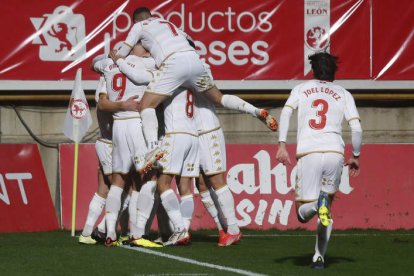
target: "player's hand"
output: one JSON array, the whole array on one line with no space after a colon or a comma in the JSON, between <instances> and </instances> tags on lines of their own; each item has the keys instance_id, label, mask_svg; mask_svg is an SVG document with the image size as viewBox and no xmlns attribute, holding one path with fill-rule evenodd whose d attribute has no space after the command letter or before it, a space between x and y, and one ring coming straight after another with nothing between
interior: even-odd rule
<instances>
[{"instance_id":1,"label":"player's hand","mask_svg":"<svg viewBox=\"0 0 414 276\"><path fill-rule=\"evenodd\" d=\"M348 166L349 166L349 175L353 177L355 177L359 175L360 171L360 167L359 158L351 157L345 165Z\"/></svg>"},{"instance_id":2,"label":"player's hand","mask_svg":"<svg viewBox=\"0 0 414 276\"><path fill-rule=\"evenodd\" d=\"M279 146L277 151L276 158L279 162L285 165L287 164L291 164L291 161L288 153L286 149L285 143L279 143Z\"/></svg>"},{"instance_id":3,"label":"player's hand","mask_svg":"<svg viewBox=\"0 0 414 276\"><path fill-rule=\"evenodd\" d=\"M122 109L125 111L134 111L138 112L140 107L140 101L138 101L136 100L140 97L136 95L127 99L126 101L122 102Z\"/></svg>"},{"instance_id":4,"label":"player's hand","mask_svg":"<svg viewBox=\"0 0 414 276\"><path fill-rule=\"evenodd\" d=\"M111 58L116 64L116 61L120 58L122 57L119 55L117 55L117 50L113 49L114 50L111 50L109 54L109 58Z\"/></svg>"}]
</instances>

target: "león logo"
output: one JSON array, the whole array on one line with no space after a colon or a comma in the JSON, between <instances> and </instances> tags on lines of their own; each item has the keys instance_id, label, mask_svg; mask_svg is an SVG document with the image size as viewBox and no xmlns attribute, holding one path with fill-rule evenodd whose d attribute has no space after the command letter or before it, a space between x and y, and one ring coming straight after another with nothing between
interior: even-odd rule
<instances>
[{"instance_id":1,"label":"le\u00f3n logo","mask_svg":"<svg viewBox=\"0 0 414 276\"><path fill-rule=\"evenodd\" d=\"M85 102L81 99L75 99L71 98L70 105L70 111L72 116L76 119L80 119L84 117L87 113L87 111L89 108L87 102Z\"/></svg>"},{"instance_id":2,"label":"le\u00f3n logo","mask_svg":"<svg viewBox=\"0 0 414 276\"><path fill-rule=\"evenodd\" d=\"M329 36L326 32L326 30L321 27L317 26L309 29L306 33L305 41L307 46L313 50L317 50L316 51L325 49L329 44Z\"/></svg>"},{"instance_id":3,"label":"le\u00f3n logo","mask_svg":"<svg viewBox=\"0 0 414 276\"><path fill-rule=\"evenodd\" d=\"M71 8L66 6L59 6L50 14L46 13L41 17L37 17L30 18L32 23L36 30L32 44L36 44L40 45L39 50L39 56L41 60L48 61L73 61L86 54L86 45L82 41L85 36L85 20L83 15L79 14L74 14Z\"/></svg>"}]
</instances>

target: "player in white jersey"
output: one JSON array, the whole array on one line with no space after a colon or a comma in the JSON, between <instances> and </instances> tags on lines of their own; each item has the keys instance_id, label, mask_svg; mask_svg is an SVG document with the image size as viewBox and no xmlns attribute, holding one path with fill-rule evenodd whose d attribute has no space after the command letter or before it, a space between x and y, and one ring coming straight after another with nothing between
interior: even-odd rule
<instances>
[{"instance_id":1,"label":"player in white jersey","mask_svg":"<svg viewBox=\"0 0 414 276\"><path fill-rule=\"evenodd\" d=\"M112 113L103 111L97 109L97 114L98 124L100 131L100 138L98 138L95 144L96 151L100 165L98 169L98 188L90 202L87 216L83 230L79 238L79 243L84 244L97 244L97 239L93 234L93 229L105 205L111 179L112 169L112 123L113 125ZM103 77L101 77L96 90L95 97L97 104L99 100L99 94L102 89L105 82ZM106 232L105 227L105 219L104 217L98 226L98 232Z\"/></svg>"},{"instance_id":2,"label":"player in white jersey","mask_svg":"<svg viewBox=\"0 0 414 276\"><path fill-rule=\"evenodd\" d=\"M141 126L141 120L139 112L135 111L119 111L114 113L113 142L113 175L112 184L109 192L106 206L107 234L107 239L105 245L110 246L117 245L116 238L116 221L121 203L121 196L125 183L126 177L132 166L136 171L144 165L142 163L147 150ZM144 57L149 55L141 45L137 44L126 59L118 59L115 64L112 59L108 58L95 62L93 66L95 70L104 74L106 82L109 102L118 102L133 98L139 101L142 97L147 84L152 77L152 72L155 68L155 64L152 58ZM131 237L129 244L134 246L159 247L159 245L148 240L142 237L145 232L145 224L140 229L137 219L137 211L141 203L152 206L156 183L150 177L141 180L147 184L142 186L140 193L133 187L129 209L130 213ZM121 71L127 72L132 71L133 78L127 78Z\"/></svg>"},{"instance_id":3,"label":"player in white jersey","mask_svg":"<svg viewBox=\"0 0 414 276\"><path fill-rule=\"evenodd\" d=\"M191 190L191 179L199 175L199 167L198 134L196 124L194 117L194 98L193 93L182 88L178 88L171 97L164 102L164 116L165 134L162 140L161 149L164 154L163 158L159 160L161 174L158 178L157 184L162 203L174 226L174 233L164 245L172 245L185 244L189 242L188 228L193 214L194 206ZM170 186L172 179L176 177L181 197L181 206L175 205L176 196ZM125 72L128 78L132 72ZM116 55L113 60L118 60ZM157 70L154 74L158 74Z\"/></svg>"},{"instance_id":4,"label":"player in white jersey","mask_svg":"<svg viewBox=\"0 0 414 276\"><path fill-rule=\"evenodd\" d=\"M352 149L353 155L346 163L350 168L350 176L358 176L360 166L359 159L362 136L362 130L359 115L352 95L342 87L333 83L337 66L337 58L327 53L317 53L309 57L315 79L305 82L294 87L281 113L279 132L279 146L276 157L279 162L286 163L291 162L285 145L289 126L289 121L293 111L298 108L298 122L296 159L298 159L297 170L297 182L295 187L297 216L299 221L303 223L308 222L314 215L318 214L316 245L311 267L317 269L324 269L324 257L333 226L330 210L333 198L339 187L344 160L344 142L342 138L342 122L344 118L348 121L352 134Z\"/></svg>"},{"instance_id":5,"label":"player in white jersey","mask_svg":"<svg viewBox=\"0 0 414 276\"><path fill-rule=\"evenodd\" d=\"M239 242L243 234L238 227L234 204L234 198L229 188L226 183L225 177L226 167L226 152L224 135L218 118L216 113L214 104L207 99L200 92L196 97L196 117L199 136L200 150L200 165L202 174L200 177L200 191L201 199L206 208L215 221L219 229L219 237L218 246L228 246ZM216 196L227 224L226 231L220 229L222 225L219 219L219 213L216 208L208 187L212 187ZM208 65L204 64L207 72L210 72ZM211 72L209 77L212 79Z\"/></svg>"},{"instance_id":6,"label":"player in white jersey","mask_svg":"<svg viewBox=\"0 0 414 276\"><path fill-rule=\"evenodd\" d=\"M236 96L230 95L223 95L213 83L200 58L193 47L190 46L187 40L188 36L169 21L162 19L152 17L151 13L148 8L142 7L135 10L133 18L136 23L130 31L124 44L120 48L118 53L122 56L126 56L134 45L140 41L145 48L149 51L156 61L156 65L159 70L147 88L141 103L141 114L143 122L143 129L145 138L149 147L152 152L148 155L146 165L149 165L163 155L157 147L158 136L157 135L157 120L155 112L155 108L175 92L178 87L184 87L196 93L204 92L207 98L215 104L228 108L245 112L250 114L265 122L268 127L273 131L277 131L277 121L265 110L256 108Z\"/></svg>"}]
</instances>

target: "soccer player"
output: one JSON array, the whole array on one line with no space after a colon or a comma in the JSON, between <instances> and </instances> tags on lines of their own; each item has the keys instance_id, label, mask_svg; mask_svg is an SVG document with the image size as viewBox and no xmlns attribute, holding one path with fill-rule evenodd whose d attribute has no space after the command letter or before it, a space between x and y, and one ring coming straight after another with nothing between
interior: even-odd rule
<instances>
[{"instance_id":1,"label":"soccer player","mask_svg":"<svg viewBox=\"0 0 414 276\"><path fill-rule=\"evenodd\" d=\"M112 126L113 124L112 113L102 111L97 108L97 118L101 137L97 139L95 145L96 151L100 165L98 169L98 188L90 202L87 216L83 230L79 238L79 243L84 244L96 244L97 240L91 236L96 222L101 214L105 205L111 179L112 169ZM101 76L95 94L95 99L98 104L99 101L99 94L105 85L104 78ZM102 220L98 226L98 232L106 232L105 223L105 218Z\"/></svg>"},{"instance_id":2,"label":"soccer player","mask_svg":"<svg viewBox=\"0 0 414 276\"><path fill-rule=\"evenodd\" d=\"M342 131L342 122L345 117L352 131L352 151L353 155L347 162L351 176L357 176L360 171L360 164L359 160L362 136L362 129L360 123L360 118L352 96L345 88L333 83L337 69L337 57L324 52L309 56L313 74L315 79L305 82L294 87L281 112L279 130L279 145L276 156L277 160L283 164L292 163L285 146L289 125L289 121L293 111L298 109L298 123L296 156L298 160L297 167L297 181L295 190L296 198L296 208L298 220L303 223L308 222L314 215L318 213L316 244L312 263L312 267L316 269L324 269L324 259L333 225L330 209L335 194L339 187L344 160L344 142L341 135Z\"/></svg>"},{"instance_id":3,"label":"soccer player","mask_svg":"<svg viewBox=\"0 0 414 276\"><path fill-rule=\"evenodd\" d=\"M125 183L126 177L132 165L137 170L143 166L144 157L147 150L141 126L141 120L139 112L135 111L119 111L114 113L113 142L113 171L112 184L108 194L106 206L107 236L105 244L108 246L113 246L118 245L116 237L116 221L121 203L121 196ZM151 71L155 69L155 64L153 59L144 57L149 55L141 45L137 44L126 59L119 59L115 64L111 58L103 59L94 63L93 67L97 71L103 73L105 77L109 101L114 102L118 102L133 97L139 100L144 92L146 85L152 77ZM131 197L131 201L129 210L130 214L131 238L129 244L133 246L156 247L161 246L143 237L145 230L145 224L140 228L138 212L146 212L148 208L150 214L153 203L156 184L155 180L151 179L144 179L145 177L141 180L146 183L138 194L134 186ZM121 67L123 71L134 71L132 79L127 78L121 71Z\"/></svg>"},{"instance_id":4,"label":"soccer player","mask_svg":"<svg viewBox=\"0 0 414 276\"><path fill-rule=\"evenodd\" d=\"M119 49L118 54L125 57L139 40L155 60L156 65L159 70L148 86L141 102L141 112L144 134L150 153L146 158L145 165L150 167L152 163L161 157L162 153L158 147L157 122L155 108L173 94L178 87L184 87L196 93L204 92L207 98L215 104L224 106L224 107L245 112L250 114L260 119L273 131L277 130L277 120L264 109L258 109L238 97L231 95L223 95L213 83L200 58L193 47L191 47L187 40L188 36L169 21L163 19L152 17L150 10L144 6L135 10L133 17L136 23L130 31L125 42Z\"/></svg>"},{"instance_id":5,"label":"soccer player","mask_svg":"<svg viewBox=\"0 0 414 276\"><path fill-rule=\"evenodd\" d=\"M161 149L165 155L159 160L161 172L158 178L157 185L160 194L161 202L174 226L174 232L169 239L163 245L175 245L188 244L190 240L188 230L194 208L193 196L191 190L191 180L199 175L199 166L198 135L196 123L194 116L194 97L192 92L180 87L164 102L164 116L165 134L162 140ZM171 182L175 176L181 198L181 204L179 204L175 193L171 188ZM126 77L133 77L133 72L125 72ZM113 59L118 63L119 56L113 56ZM156 70L154 74L159 73Z\"/></svg>"},{"instance_id":6,"label":"soccer player","mask_svg":"<svg viewBox=\"0 0 414 276\"><path fill-rule=\"evenodd\" d=\"M219 246L228 246L239 242L243 234L238 227L234 204L234 198L225 180L226 164L226 152L224 135L218 118L216 113L214 104L207 99L200 92L196 97L196 117L199 134L200 152L200 165L202 173L201 178L201 184L205 182L207 190L202 184L200 187L200 193L203 203L208 211L215 221L219 229ZM227 223L227 232L221 229L221 224L219 220L218 213L210 194L209 187L213 187L225 219ZM205 64L207 72L210 72L208 65ZM211 73L210 78L212 79Z\"/></svg>"},{"instance_id":7,"label":"soccer player","mask_svg":"<svg viewBox=\"0 0 414 276\"><path fill-rule=\"evenodd\" d=\"M101 137L96 140L95 147L99 162L98 175L98 188L90 202L87 216L83 230L79 238L79 243L84 244L94 244L103 239L106 232L105 215L95 230L93 230L95 224L105 206L111 180L112 172L112 133L113 121L112 112L105 111L105 108L111 110L138 110L138 104L134 99L129 99L124 102L114 103L106 102L106 84L103 76L101 75L95 95L95 99L98 107L96 111L97 113L97 119ZM126 229L125 225L121 223L121 228ZM124 199L124 205L129 200Z\"/></svg>"}]
</instances>

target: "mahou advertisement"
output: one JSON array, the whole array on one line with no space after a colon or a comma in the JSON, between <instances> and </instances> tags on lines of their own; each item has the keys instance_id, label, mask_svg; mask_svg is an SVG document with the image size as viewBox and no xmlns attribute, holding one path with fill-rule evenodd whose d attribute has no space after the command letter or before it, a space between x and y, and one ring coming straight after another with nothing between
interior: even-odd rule
<instances>
[{"instance_id":1,"label":"mahou advertisement","mask_svg":"<svg viewBox=\"0 0 414 276\"><path fill-rule=\"evenodd\" d=\"M12 22L16 32L4 27L0 32L5 41L0 47L3 54L0 60L0 80L49 80L53 81L72 80L77 68L83 68L84 80L97 80L98 76L89 69L92 58L99 54L107 53L123 41L133 24L132 13L138 7L145 5L152 10L153 16L167 19L191 36L198 52L211 65L215 80L294 80L311 78L307 56L315 52L328 51L340 57L340 68L336 78L346 80L414 80L414 38L412 34L413 26L414 3L409 0L394 1L342 0L265 0L260 2L231 0L225 1L163 1L157 0L145 2L117 0L100 2L97 10L97 2L92 0L76 1L71 0L57 1L16 0L3 3L3 22ZM15 9L23 5L25 9ZM278 87L267 87L274 90ZM44 89L52 89L45 85Z\"/></svg>"},{"instance_id":2,"label":"mahou advertisement","mask_svg":"<svg viewBox=\"0 0 414 276\"><path fill-rule=\"evenodd\" d=\"M363 145L361 157L361 174L357 177L349 178L348 167L344 166L340 183L339 190L336 194L332 209L336 229L366 228L385 229L412 229L414 225L414 202L412 198L414 187L411 182L414 175L411 169L414 152L414 145ZM227 154L227 170L226 177L227 183L234 196L236 216L241 227L252 229L294 229L298 228L315 229L316 223L316 218L309 223L303 225L297 220L295 206L296 164L285 166L277 162L275 157L277 145L234 144L226 146ZM92 144L80 145L76 228L81 229L85 221L89 203L97 188L97 173L98 161ZM62 227L70 230L73 174L73 145L65 144L60 147L61 184L62 212ZM215 224L202 203L196 188L194 197L195 207L191 226L191 230L204 229L214 229ZM288 151L294 162L295 145L288 145ZM350 147L346 147L346 160L350 155Z\"/></svg>"}]
</instances>

